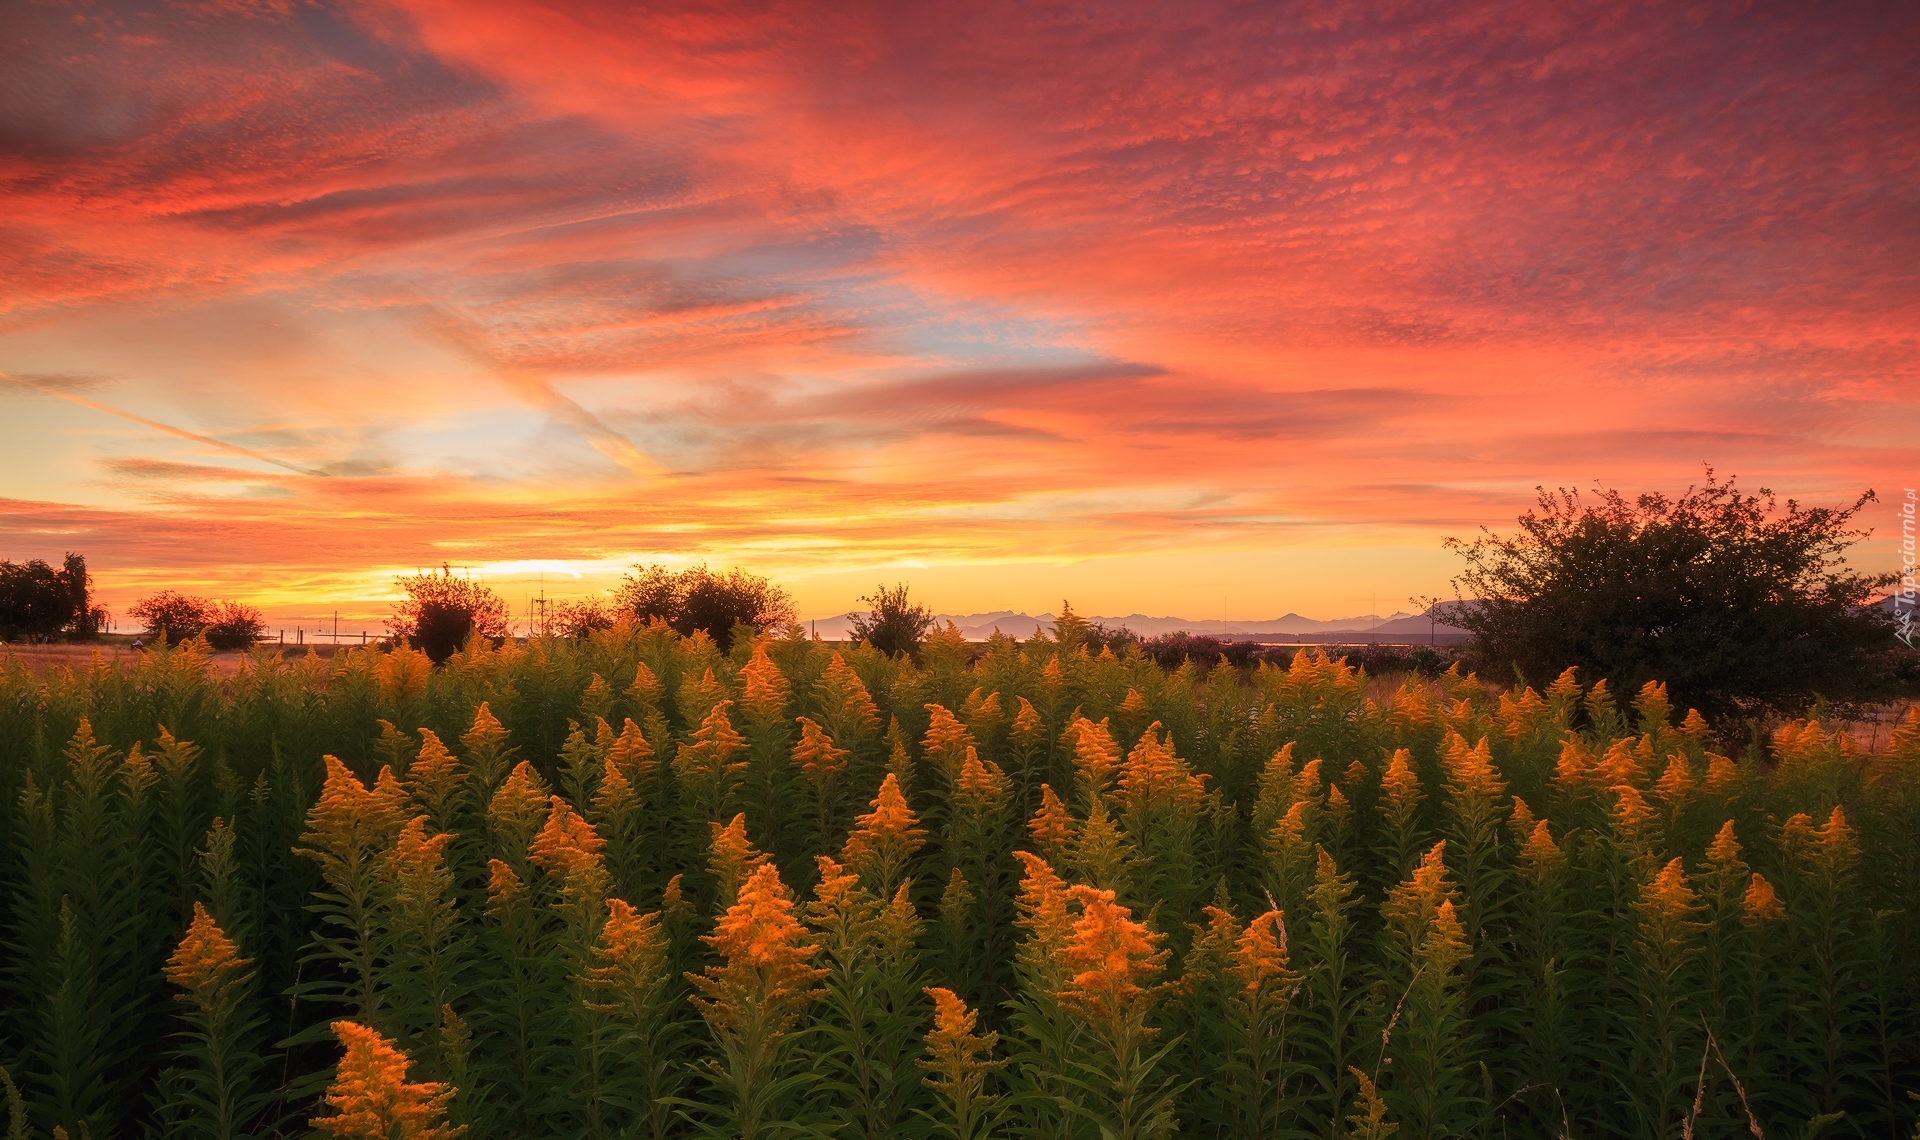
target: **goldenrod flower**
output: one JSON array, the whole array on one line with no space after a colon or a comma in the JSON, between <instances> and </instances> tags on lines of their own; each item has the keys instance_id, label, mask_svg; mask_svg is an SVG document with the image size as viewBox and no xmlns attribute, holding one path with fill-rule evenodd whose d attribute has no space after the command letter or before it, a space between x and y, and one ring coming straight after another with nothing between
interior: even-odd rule
<instances>
[{"instance_id":1,"label":"goldenrod flower","mask_svg":"<svg viewBox=\"0 0 1920 1140\"><path fill-rule=\"evenodd\" d=\"M529 855L535 864L558 880L571 893L597 895L606 887L606 876L601 853L607 844L589 822L576 813L562 796L550 796L550 808L546 823L530 844Z\"/></svg>"},{"instance_id":2,"label":"goldenrod flower","mask_svg":"<svg viewBox=\"0 0 1920 1140\"><path fill-rule=\"evenodd\" d=\"M1016 851L1012 855L1022 863L1025 871L1016 903L1018 914L1015 922L1029 934L1017 952L1021 965L1046 982L1048 990L1057 990L1067 977L1063 955L1072 934L1072 919L1068 909L1069 889L1046 859L1028 852Z\"/></svg>"},{"instance_id":3,"label":"goldenrod flower","mask_svg":"<svg viewBox=\"0 0 1920 1140\"><path fill-rule=\"evenodd\" d=\"M1665 770L1655 786L1662 800L1671 805L1683 804L1697 787L1690 763L1684 755L1675 753L1670 756Z\"/></svg>"},{"instance_id":4,"label":"goldenrod flower","mask_svg":"<svg viewBox=\"0 0 1920 1140\"><path fill-rule=\"evenodd\" d=\"M636 663L636 673L625 694L634 705L644 709L657 707L664 692L655 674L645 663Z\"/></svg>"},{"instance_id":5,"label":"goldenrod flower","mask_svg":"<svg viewBox=\"0 0 1920 1140\"><path fill-rule=\"evenodd\" d=\"M1412 767L1410 751L1404 747L1396 750L1390 760L1388 769L1381 782L1385 803L1397 813L1410 815L1423 798L1419 779Z\"/></svg>"},{"instance_id":6,"label":"goldenrod flower","mask_svg":"<svg viewBox=\"0 0 1920 1140\"><path fill-rule=\"evenodd\" d=\"M792 897L771 863L757 866L711 934L702 937L725 960L687 977L699 991L691 998L716 1033L738 1037L745 1030L756 1025L775 1038L789 1028L803 1007L819 995L815 983L827 972L810 965L817 950L794 915Z\"/></svg>"},{"instance_id":7,"label":"goldenrod flower","mask_svg":"<svg viewBox=\"0 0 1920 1140\"><path fill-rule=\"evenodd\" d=\"M991 761L983 762L979 759L975 748L969 744L959 768L953 800L954 804L967 814L976 819L987 819L1006 805L1009 794L1009 783L1003 771Z\"/></svg>"},{"instance_id":8,"label":"goldenrod flower","mask_svg":"<svg viewBox=\"0 0 1920 1140\"><path fill-rule=\"evenodd\" d=\"M832 738L819 724L806 717L798 717L802 737L792 750L792 757L807 779L817 788L830 786L846 768L850 750L836 747Z\"/></svg>"},{"instance_id":9,"label":"goldenrod flower","mask_svg":"<svg viewBox=\"0 0 1920 1140\"><path fill-rule=\"evenodd\" d=\"M1546 874L1560 865L1562 851L1553 840L1548 821L1542 819L1535 824L1528 838L1521 848L1521 853L1528 865L1527 870L1537 883Z\"/></svg>"},{"instance_id":10,"label":"goldenrod flower","mask_svg":"<svg viewBox=\"0 0 1920 1140\"><path fill-rule=\"evenodd\" d=\"M934 1027L925 1037L927 1057L917 1063L930 1073L925 1082L945 1101L958 1140L972 1140L988 1073L1004 1066L1008 1062L987 1060L1000 1037L995 1031L976 1036L977 1014L949 989L932 986L925 991L935 1002Z\"/></svg>"},{"instance_id":11,"label":"goldenrod flower","mask_svg":"<svg viewBox=\"0 0 1920 1140\"><path fill-rule=\"evenodd\" d=\"M490 799L487 810L488 827L510 848L524 848L547 815L550 790L537 771L527 761L520 761Z\"/></svg>"},{"instance_id":12,"label":"goldenrod flower","mask_svg":"<svg viewBox=\"0 0 1920 1140\"><path fill-rule=\"evenodd\" d=\"M1569 703L1578 697L1580 693L1576 667L1567 667L1548 688L1547 697L1555 703Z\"/></svg>"},{"instance_id":13,"label":"goldenrod flower","mask_svg":"<svg viewBox=\"0 0 1920 1140\"><path fill-rule=\"evenodd\" d=\"M1149 710L1149 705L1138 689L1129 686L1125 699L1116 707L1116 711L1128 718L1136 718L1146 714Z\"/></svg>"},{"instance_id":14,"label":"goldenrod flower","mask_svg":"<svg viewBox=\"0 0 1920 1140\"><path fill-rule=\"evenodd\" d=\"M1784 907L1771 884L1761 874L1754 872L1743 895L1743 919L1750 925L1759 925L1783 921L1786 916Z\"/></svg>"},{"instance_id":15,"label":"goldenrod flower","mask_svg":"<svg viewBox=\"0 0 1920 1140\"><path fill-rule=\"evenodd\" d=\"M599 1000L588 1003L589 1007L603 1012L623 1014L630 1021L641 1021L667 979L668 945L657 913L640 914L624 900L612 899L592 953L600 964L587 969L586 982Z\"/></svg>"},{"instance_id":16,"label":"goldenrod flower","mask_svg":"<svg viewBox=\"0 0 1920 1140\"><path fill-rule=\"evenodd\" d=\"M197 900L193 906L194 916L186 932L165 967L165 975L174 984L195 994L226 981L237 971L248 965L250 960L240 956L236 944L226 935Z\"/></svg>"},{"instance_id":17,"label":"goldenrod flower","mask_svg":"<svg viewBox=\"0 0 1920 1140\"><path fill-rule=\"evenodd\" d=\"M975 743L968 729L944 706L931 703L925 706L930 715L930 722L923 739L923 755L928 762L951 779L956 776L966 753Z\"/></svg>"},{"instance_id":18,"label":"goldenrod flower","mask_svg":"<svg viewBox=\"0 0 1920 1140\"><path fill-rule=\"evenodd\" d=\"M751 659L739 672L742 689L740 708L752 719L762 724L772 724L783 719L790 690L787 681L768 654L766 637L762 636L755 641Z\"/></svg>"},{"instance_id":19,"label":"goldenrod flower","mask_svg":"<svg viewBox=\"0 0 1920 1140\"><path fill-rule=\"evenodd\" d=\"M347 1050L324 1100L337 1114L313 1119L310 1125L342 1140L450 1140L465 1131L464 1126L447 1125L442 1118L455 1090L438 1082L406 1083L407 1057L388 1039L372 1029L350 1021L336 1021L331 1027Z\"/></svg>"},{"instance_id":20,"label":"goldenrod flower","mask_svg":"<svg viewBox=\"0 0 1920 1140\"><path fill-rule=\"evenodd\" d=\"M1695 708L1689 708L1688 712L1681 725L1682 732L1696 740L1704 740L1710 733L1710 726L1703 716Z\"/></svg>"},{"instance_id":21,"label":"goldenrod flower","mask_svg":"<svg viewBox=\"0 0 1920 1140\"><path fill-rule=\"evenodd\" d=\"M1206 799L1204 776L1195 775L1188 764L1175 754L1170 734L1164 742L1160 737L1161 725L1156 721L1145 730L1122 768L1119 786L1121 802L1129 813L1139 815L1162 807L1177 811L1194 809Z\"/></svg>"},{"instance_id":22,"label":"goldenrod flower","mask_svg":"<svg viewBox=\"0 0 1920 1140\"><path fill-rule=\"evenodd\" d=\"M711 841L709 867L717 883L719 905L723 908L732 905L741 886L760 868L769 863L769 856L758 851L747 838L744 813L737 813L725 827L717 823L709 823Z\"/></svg>"},{"instance_id":23,"label":"goldenrod flower","mask_svg":"<svg viewBox=\"0 0 1920 1140\"><path fill-rule=\"evenodd\" d=\"M1290 982L1288 941L1283 911L1271 909L1253 920L1239 935L1234 948L1232 970L1250 995L1276 983Z\"/></svg>"},{"instance_id":24,"label":"goldenrod flower","mask_svg":"<svg viewBox=\"0 0 1920 1140\"><path fill-rule=\"evenodd\" d=\"M729 780L747 768L746 762L734 762L730 759L745 746L746 740L733 727L726 712L732 701L720 700L713 704L689 743L681 744L673 763L675 775L703 801L710 819L716 817L725 801Z\"/></svg>"},{"instance_id":25,"label":"goldenrod flower","mask_svg":"<svg viewBox=\"0 0 1920 1140\"><path fill-rule=\"evenodd\" d=\"M1739 780L1738 770L1733 762L1726 756L1710 752L1706 754L1708 766L1705 788L1708 793L1723 799L1732 795L1736 791Z\"/></svg>"},{"instance_id":26,"label":"goldenrod flower","mask_svg":"<svg viewBox=\"0 0 1920 1140\"><path fill-rule=\"evenodd\" d=\"M1120 764L1120 751L1110 732L1106 719L1096 724L1084 717L1077 717L1066 730L1073 740L1075 770L1092 795L1103 791L1111 774Z\"/></svg>"},{"instance_id":27,"label":"goldenrod flower","mask_svg":"<svg viewBox=\"0 0 1920 1140\"><path fill-rule=\"evenodd\" d=\"M489 914L503 914L519 903L525 896L525 885L512 867L503 861L496 858L489 860L488 909Z\"/></svg>"},{"instance_id":28,"label":"goldenrod flower","mask_svg":"<svg viewBox=\"0 0 1920 1140\"><path fill-rule=\"evenodd\" d=\"M1042 803L1029 823L1029 830L1048 859L1055 859L1064 853L1074 834L1075 822L1070 812L1048 784L1042 783Z\"/></svg>"},{"instance_id":29,"label":"goldenrod flower","mask_svg":"<svg viewBox=\"0 0 1920 1140\"><path fill-rule=\"evenodd\" d=\"M461 764L430 729L419 729L422 742L416 757L408 768L405 784L414 803L431 814L437 824L444 826L451 822L451 813L468 776Z\"/></svg>"},{"instance_id":30,"label":"goldenrod flower","mask_svg":"<svg viewBox=\"0 0 1920 1140\"><path fill-rule=\"evenodd\" d=\"M1014 718L1011 734L1016 745L1020 747L1030 749L1036 746L1045 732L1044 722L1037 711L1027 698L1023 696L1017 698L1018 707Z\"/></svg>"},{"instance_id":31,"label":"goldenrod flower","mask_svg":"<svg viewBox=\"0 0 1920 1140\"><path fill-rule=\"evenodd\" d=\"M856 818L856 828L849 834L841 858L882 894L892 888L909 860L924 844L926 832L918 826L894 773L888 772L871 804L872 812Z\"/></svg>"},{"instance_id":32,"label":"goldenrod flower","mask_svg":"<svg viewBox=\"0 0 1920 1140\"><path fill-rule=\"evenodd\" d=\"M1154 996L1144 984L1160 972L1170 953L1158 947L1164 937L1131 920L1131 910L1116 903L1114 892L1077 884L1069 892L1082 908L1063 951L1072 978L1060 996L1063 1004L1086 1020L1116 1028L1138 1003Z\"/></svg>"},{"instance_id":33,"label":"goldenrod flower","mask_svg":"<svg viewBox=\"0 0 1920 1140\"><path fill-rule=\"evenodd\" d=\"M327 774L320 796L307 817L307 831L300 837L306 853L320 859L325 867L329 862L352 863L367 849L386 845L402 825L406 796L388 767L382 768L373 788L365 787L341 761L329 754L323 758Z\"/></svg>"},{"instance_id":34,"label":"goldenrod flower","mask_svg":"<svg viewBox=\"0 0 1920 1140\"><path fill-rule=\"evenodd\" d=\"M1409 880L1390 889L1388 896L1381 909L1388 926L1397 934L1400 947L1410 954L1418 950L1443 904L1450 906L1454 891L1447 882L1444 861L1446 840L1439 840L1427 852Z\"/></svg>"},{"instance_id":35,"label":"goldenrod flower","mask_svg":"<svg viewBox=\"0 0 1920 1140\"><path fill-rule=\"evenodd\" d=\"M1738 843L1733 820L1726 820L1717 832L1707 851L1708 859L1715 864L1730 864L1739 858L1741 848Z\"/></svg>"},{"instance_id":36,"label":"goldenrod flower","mask_svg":"<svg viewBox=\"0 0 1920 1140\"><path fill-rule=\"evenodd\" d=\"M847 664L842 653L835 651L815 689L824 718L836 734L849 739L866 738L879 730L879 717L877 708L864 684Z\"/></svg>"},{"instance_id":37,"label":"goldenrod flower","mask_svg":"<svg viewBox=\"0 0 1920 1140\"><path fill-rule=\"evenodd\" d=\"M1555 778L1562 787L1570 791L1582 789L1590 786L1595 782L1594 759L1584 742L1577 734L1569 733L1562 741L1561 753L1556 766Z\"/></svg>"},{"instance_id":38,"label":"goldenrod flower","mask_svg":"<svg viewBox=\"0 0 1920 1140\"><path fill-rule=\"evenodd\" d=\"M1520 796L1513 796L1512 800L1513 806L1508 819L1508 825L1515 838L1523 842L1535 826L1536 818L1527 803Z\"/></svg>"},{"instance_id":39,"label":"goldenrod flower","mask_svg":"<svg viewBox=\"0 0 1920 1140\"><path fill-rule=\"evenodd\" d=\"M657 767L654 750L636 723L629 717L607 751L607 761L632 785L643 788L655 778Z\"/></svg>"}]
</instances>

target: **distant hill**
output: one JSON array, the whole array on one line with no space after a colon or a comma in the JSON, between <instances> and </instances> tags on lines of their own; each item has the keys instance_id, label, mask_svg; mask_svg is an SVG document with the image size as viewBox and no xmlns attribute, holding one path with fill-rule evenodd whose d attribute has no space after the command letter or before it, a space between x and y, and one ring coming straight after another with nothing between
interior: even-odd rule
<instances>
[{"instance_id":1,"label":"distant hill","mask_svg":"<svg viewBox=\"0 0 1920 1140\"><path fill-rule=\"evenodd\" d=\"M1404 643L1427 642L1430 638L1440 644L1458 643L1469 636L1466 630L1437 619L1427 611L1416 614L1402 611L1383 616L1367 615L1322 620L1291 613L1272 619L1251 621L1150 616L1136 613L1124 616L1083 615L1086 620L1112 627L1124 626L1145 639L1177 631L1226 639L1335 644L1362 644L1374 641ZM1036 615L1013 611L996 611L985 613L935 615L942 627L951 621L968 640L985 640L997 630L1018 640L1030 637L1036 628L1050 632L1056 616L1050 612ZM809 626L825 640L845 640L849 637L850 619L845 613L812 619Z\"/></svg>"}]
</instances>

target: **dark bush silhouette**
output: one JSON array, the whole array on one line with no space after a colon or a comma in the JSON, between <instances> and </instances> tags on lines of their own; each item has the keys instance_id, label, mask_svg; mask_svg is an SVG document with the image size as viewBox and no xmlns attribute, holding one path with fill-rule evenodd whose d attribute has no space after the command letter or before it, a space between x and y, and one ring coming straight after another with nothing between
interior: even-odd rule
<instances>
[{"instance_id":1,"label":"dark bush silhouette","mask_svg":"<svg viewBox=\"0 0 1920 1140\"><path fill-rule=\"evenodd\" d=\"M1875 498L1870 490L1845 509L1808 508L1788 499L1782 513L1771 491L1745 494L1707 470L1705 483L1673 499L1651 492L1631 501L1612 489L1585 500L1576 490L1540 491L1537 507L1518 519L1518 533L1448 541L1467 561L1457 585L1478 604L1458 607L1454 620L1474 633L1472 655L1488 672L1518 672L1536 685L1573 663L1586 681L1608 678L1617 691L1634 692L1648 679L1666 682L1678 707L1694 707L1723 730L1746 718L1767 721L1803 710L1818 693L1841 711L1891 694L1894 640L1885 616L1867 605L1893 575L1869 576L1847 570L1844 552L1868 533L1851 525L1860 508Z\"/></svg>"},{"instance_id":2,"label":"dark bush silhouette","mask_svg":"<svg viewBox=\"0 0 1920 1140\"><path fill-rule=\"evenodd\" d=\"M37 558L20 564L0 560L0 640L26 639L47 640L63 634L71 637L92 638L106 625L107 612L91 604L90 579L83 556L69 552L58 569Z\"/></svg>"},{"instance_id":3,"label":"dark bush silhouette","mask_svg":"<svg viewBox=\"0 0 1920 1140\"><path fill-rule=\"evenodd\" d=\"M407 594L386 624L395 638L404 638L437 664L444 662L476 635L500 643L508 635L508 611L506 601L488 587L469 578L453 576L445 565L441 570L400 577L397 582Z\"/></svg>"},{"instance_id":4,"label":"dark bush silhouette","mask_svg":"<svg viewBox=\"0 0 1920 1140\"><path fill-rule=\"evenodd\" d=\"M1197 635L1182 630L1139 641L1141 652L1165 668L1176 668L1189 657L1202 668L1208 667L1224 656L1230 664L1242 667L1251 666L1260 656L1261 647L1251 642L1225 640L1207 635Z\"/></svg>"},{"instance_id":5,"label":"dark bush silhouette","mask_svg":"<svg viewBox=\"0 0 1920 1140\"><path fill-rule=\"evenodd\" d=\"M550 636L583 639L595 632L612 628L619 615L606 601L594 597L572 601L561 601L549 606L545 622L545 632Z\"/></svg>"},{"instance_id":6,"label":"dark bush silhouette","mask_svg":"<svg viewBox=\"0 0 1920 1140\"><path fill-rule=\"evenodd\" d=\"M933 615L928 608L908 602L908 585L901 584L890 590L883 585L876 586L876 594L860 597L873 608L869 614L849 614L851 638L855 641L865 641L881 652L890 655L904 653L917 656L919 645L934 624Z\"/></svg>"},{"instance_id":7,"label":"dark bush silhouette","mask_svg":"<svg viewBox=\"0 0 1920 1140\"><path fill-rule=\"evenodd\" d=\"M208 641L215 650L249 649L264 634L265 622L260 610L244 603L222 600L207 608L207 621L204 631Z\"/></svg>"},{"instance_id":8,"label":"dark bush silhouette","mask_svg":"<svg viewBox=\"0 0 1920 1140\"><path fill-rule=\"evenodd\" d=\"M206 630L212 618L210 603L205 599L170 590L163 590L140 600L128 612L131 617L141 622L146 638L176 643L194 639Z\"/></svg>"},{"instance_id":9,"label":"dark bush silhouette","mask_svg":"<svg viewBox=\"0 0 1920 1140\"><path fill-rule=\"evenodd\" d=\"M750 627L757 633L794 621L794 605L785 591L764 578L738 568L719 574L702 565L675 573L657 564L635 567L636 573L624 576L615 596L617 608L645 621L658 617L684 636L703 629L723 650L730 650L736 626Z\"/></svg>"}]
</instances>

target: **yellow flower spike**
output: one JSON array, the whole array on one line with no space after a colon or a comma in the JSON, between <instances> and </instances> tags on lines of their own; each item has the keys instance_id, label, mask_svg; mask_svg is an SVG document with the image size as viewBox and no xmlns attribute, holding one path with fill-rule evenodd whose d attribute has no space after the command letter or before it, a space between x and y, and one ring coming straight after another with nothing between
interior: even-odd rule
<instances>
[{"instance_id":1,"label":"yellow flower spike","mask_svg":"<svg viewBox=\"0 0 1920 1140\"><path fill-rule=\"evenodd\" d=\"M222 983L249 964L250 960L240 956L237 946L209 915L202 903L195 901L193 910L194 916L185 934L164 968L167 978L175 985L195 994Z\"/></svg>"},{"instance_id":2,"label":"yellow flower spike","mask_svg":"<svg viewBox=\"0 0 1920 1140\"><path fill-rule=\"evenodd\" d=\"M742 689L740 707L745 714L761 724L771 724L784 719L790 690L785 678L768 654L766 636L755 640L752 657L739 673Z\"/></svg>"},{"instance_id":3,"label":"yellow flower spike","mask_svg":"<svg viewBox=\"0 0 1920 1140\"><path fill-rule=\"evenodd\" d=\"M410 1061L390 1040L372 1029L350 1021L336 1021L331 1027L347 1051L323 1100L336 1114L311 1120L311 1126L340 1140L449 1140L462 1134L466 1128L445 1123L443 1117L455 1090L438 1082L409 1083L404 1080Z\"/></svg>"},{"instance_id":4,"label":"yellow flower spike","mask_svg":"<svg viewBox=\"0 0 1920 1140\"><path fill-rule=\"evenodd\" d=\"M536 770L527 761L520 761L490 799L487 810L489 828L511 846L524 847L547 815L550 790Z\"/></svg>"},{"instance_id":5,"label":"yellow flower spike","mask_svg":"<svg viewBox=\"0 0 1920 1140\"><path fill-rule=\"evenodd\" d=\"M1283 911L1272 909L1254 919L1238 936L1233 952L1233 971L1249 994L1257 994L1265 987L1290 980L1288 942Z\"/></svg>"},{"instance_id":6,"label":"yellow flower spike","mask_svg":"<svg viewBox=\"0 0 1920 1140\"><path fill-rule=\"evenodd\" d=\"M817 950L794 915L793 898L770 862L755 868L711 934L701 937L723 960L687 977L697 990L691 999L716 1034L738 1038L753 1027L771 1025L771 1036L778 1037L791 1027L802 1009L820 993L814 985L827 972L810 965Z\"/></svg>"},{"instance_id":7,"label":"yellow flower spike","mask_svg":"<svg viewBox=\"0 0 1920 1140\"><path fill-rule=\"evenodd\" d=\"M1754 872L1743 896L1743 919L1748 925L1757 926L1783 921L1786 916L1785 909L1771 884L1761 874Z\"/></svg>"},{"instance_id":8,"label":"yellow flower spike","mask_svg":"<svg viewBox=\"0 0 1920 1140\"><path fill-rule=\"evenodd\" d=\"M882 893L891 888L911 857L924 845L926 832L917 826L916 818L907 803L895 774L888 772L870 805L871 813L857 817L855 829L850 833L842 852L842 859L870 883L879 884Z\"/></svg>"},{"instance_id":9,"label":"yellow flower spike","mask_svg":"<svg viewBox=\"0 0 1920 1140\"><path fill-rule=\"evenodd\" d=\"M1531 833L1521 848L1521 852L1528 865L1528 869L1536 883L1560 865L1562 852L1553 839L1548 821L1542 819L1535 823Z\"/></svg>"},{"instance_id":10,"label":"yellow flower spike","mask_svg":"<svg viewBox=\"0 0 1920 1140\"><path fill-rule=\"evenodd\" d=\"M807 779L817 788L830 786L846 768L850 750L836 747L832 738L819 724L806 717L798 717L801 728L801 739L793 746L792 759Z\"/></svg>"},{"instance_id":11,"label":"yellow flower spike","mask_svg":"<svg viewBox=\"0 0 1920 1140\"><path fill-rule=\"evenodd\" d=\"M1109 721L1093 722L1084 717L1077 717L1069 726L1067 731L1073 741L1073 761L1075 770L1083 784L1094 794L1104 792L1110 778L1121 762L1120 751L1110 732Z\"/></svg>"},{"instance_id":12,"label":"yellow flower spike","mask_svg":"<svg viewBox=\"0 0 1920 1140\"><path fill-rule=\"evenodd\" d=\"M1739 858L1741 849L1736 837L1734 821L1728 819L1718 830L1714 839L1709 846L1707 853L1709 860L1716 864L1725 865L1730 864Z\"/></svg>"},{"instance_id":13,"label":"yellow flower spike","mask_svg":"<svg viewBox=\"0 0 1920 1140\"><path fill-rule=\"evenodd\" d=\"M958 772L953 802L964 812L977 819L986 819L1005 806L1010 793L1009 782L1003 771L990 761L983 762L979 759L975 748L969 745Z\"/></svg>"},{"instance_id":14,"label":"yellow flower spike","mask_svg":"<svg viewBox=\"0 0 1920 1140\"><path fill-rule=\"evenodd\" d=\"M1056 860L1065 852L1074 835L1076 823L1071 814L1049 785L1042 783L1042 803L1029 823L1029 830L1047 858Z\"/></svg>"},{"instance_id":15,"label":"yellow flower spike","mask_svg":"<svg viewBox=\"0 0 1920 1140\"><path fill-rule=\"evenodd\" d=\"M1165 937L1132 920L1129 908L1116 904L1114 892L1077 884L1069 892L1082 907L1063 952L1072 976L1068 987L1059 994L1064 1005L1082 1019L1115 1032L1137 1003L1152 1000L1156 994L1145 985L1162 970L1171 952L1159 948Z\"/></svg>"},{"instance_id":16,"label":"yellow flower spike","mask_svg":"<svg viewBox=\"0 0 1920 1140\"><path fill-rule=\"evenodd\" d=\"M742 885L760 868L770 863L769 856L757 850L747 838L744 813L737 813L726 826L710 822L710 845L709 867L718 885L718 904L723 910L733 904Z\"/></svg>"},{"instance_id":17,"label":"yellow flower spike","mask_svg":"<svg viewBox=\"0 0 1920 1140\"><path fill-rule=\"evenodd\" d=\"M925 706L931 719L923 739L923 754L928 763L952 779L957 775L966 753L975 743L970 731L945 706L930 703Z\"/></svg>"}]
</instances>

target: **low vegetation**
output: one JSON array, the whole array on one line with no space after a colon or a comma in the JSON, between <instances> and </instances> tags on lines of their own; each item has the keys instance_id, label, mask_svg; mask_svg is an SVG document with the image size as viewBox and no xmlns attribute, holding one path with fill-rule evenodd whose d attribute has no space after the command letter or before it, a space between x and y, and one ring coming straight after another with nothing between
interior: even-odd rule
<instances>
[{"instance_id":1,"label":"low vegetation","mask_svg":"<svg viewBox=\"0 0 1920 1140\"><path fill-rule=\"evenodd\" d=\"M286 659L264 652L222 676L199 641L81 670L0 666L0 828L6 860L0 1058L20 1092L16 1135L535 1137L821 1136L1280 1137L1911 1135L1920 1069L1920 714L1874 755L1822 717L1788 721L1759 746L1733 749L1656 681L1628 692L1572 670L1537 688L1496 689L1459 670L1387 685L1316 651L1250 667L1090 648L1069 622L1052 638L969 646L949 626L906 655L832 648L799 635L715 637L622 618L586 636L494 644L477 631L438 668L415 648Z\"/></svg>"}]
</instances>

